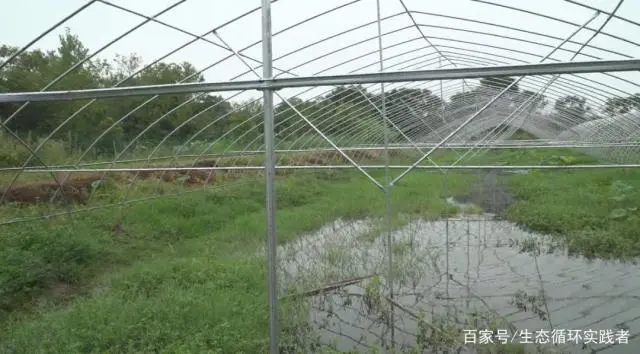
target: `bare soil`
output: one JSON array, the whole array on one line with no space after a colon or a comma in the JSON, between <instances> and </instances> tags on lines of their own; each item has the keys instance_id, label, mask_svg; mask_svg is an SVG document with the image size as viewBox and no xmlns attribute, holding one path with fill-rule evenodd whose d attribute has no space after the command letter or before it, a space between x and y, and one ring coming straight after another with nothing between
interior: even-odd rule
<instances>
[{"instance_id":1,"label":"bare soil","mask_svg":"<svg viewBox=\"0 0 640 354\"><path fill-rule=\"evenodd\" d=\"M93 183L105 178L116 183L126 183L132 179L139 180L161 180L168 183L174 183L178 181L186 187L201 186L205 184L213 184L221 180L228 180L231 174L227 171L221 170L207 171L201 170L193 171L149 171L110 173L106 176L101 173L60 173L47 181L16 183L7 191L8 185L0 185L0 195L4 195L4 202L9 203L35 204L44 203L59 203L66 204L71 203L86 204L90 196ZM327 165L348 163L346 159L337 151L320 151L316 152L290 155L286 157L286 163L293 165ZM379 158L384 154L383 150L361 150L348 153L356 160L374 160ZM196 162L193 167L206 167L229 166L223 162L210 159ZM392 149L389 154L396 155ZM239 166L247 164L235 164Z\"/></svg>"},{"instance_id":2,"label":"bare soil","mask_svg":"<svg viewBox=\"0 0 640 354\"><path fill-rule=\"evenodd\" d=\"M11 203L31 204L46 203L74 203L85 204L89 198L93 183L102 179L118 183L125 183L133 178L137 180L145 180L158 179L168 183L176 183L181 177L186 176L181 182L188 187L197 185L210 184L227 174L226 171L209 171L198 170L194 171L150 171L111 173L104 175L100 173L89 174L85 173L59 173L48 181L43 181L13 184L7 191L8 185L0 185L0 195L5 194L4 202ZM198 162L195 167L209 167L216 166L216 162L212 160Z\"/></svg>"}]
</instances>

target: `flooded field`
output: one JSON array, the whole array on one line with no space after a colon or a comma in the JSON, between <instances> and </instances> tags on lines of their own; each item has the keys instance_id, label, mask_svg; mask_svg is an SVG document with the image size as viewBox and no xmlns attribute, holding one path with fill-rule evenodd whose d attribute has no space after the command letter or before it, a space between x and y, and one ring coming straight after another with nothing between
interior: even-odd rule
<instances>
[{"instance_id":1,"label":"flooded field","mask_svg":"<svg viewBox=\"0 0 640 354\"><path fill-rule=\"evenodd\" d=\"M497 220L490 214L435 221L406 218L391 234L392 245L389 249L383 220L339 220L280 248L280 282L283 292L306 292L310 308L308 319L322 343L332 343L340 351L380 347L393 336L396 348L410 348L438 337L459 347L465 345L465 337L460 330L493 328L508 333L510 343L525 343L527 330L531 335L531 341L543 343L543 339L536 340L536 331L582 330L580 337L573 342L567 337L565 345L553 347L554 352L573 352L634 353L634 346L640 344L634 339L640 328L640 276L637 265L616 262L592 261L577 257L570 257L560 248L554 247L547 237L527 232L508 222ZM613 338L590 338L592 331L611 330ZM393 299L389 294L389 252L393 266ZM393 335L386 325L391 315L389 304L393 304ZM628 344L623 344L625 335L628 330ZM536 349L532 343L528 348Z\"/></svg>"}]
</instances>

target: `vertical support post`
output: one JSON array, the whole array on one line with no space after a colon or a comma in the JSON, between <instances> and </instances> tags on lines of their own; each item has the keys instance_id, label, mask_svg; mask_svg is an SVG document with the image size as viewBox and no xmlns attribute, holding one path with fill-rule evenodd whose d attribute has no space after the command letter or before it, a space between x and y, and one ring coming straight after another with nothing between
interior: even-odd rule
<instances>
[{"instance_id":1,"label":"vertical support post","mask_svg":"<svg viewBox=\"0 0 640 354\"><path fill-rule=\"evenodd\" d=\"M389 167L390 163L389 146L389 127L391 123L388 118L386 108L385 85L381 82L381 110L384 130L383 131L385 162L385 186L384 190L385 202L385 215L388 267L388 273L387 280L389 287L389 297L393 302L394 298L394 291L393 250L393 243L391 221L392 214L391 199L391 189ZM384 61L381 24L382 20L380 0L376 0L377 10L377 21L379 54L379 68L381 73L384 72ZM389 316L388 323L390 334L389 348L395 348L395 305L389 301Z\"/></svg>"},{"instance_id":2,"label":"vertical support post","mask_svg":"<svg viewBox=\"0 0 640 354\"><path fill-rule=\"evenodd\" d=\"M467 228L466 230L467 246L466 252L467 256L467 260L466 281L467 294L466 303L466 309L467 313L469 313L471 293L470 286L470 218L471 217L467 216Z\"/></svg>"},{"instance_id":3,"label":"vertical support post","mask_svg":"<svg viewBox=\"0 0 640 354\"><path fill-rule=\"evenodd\" d=\"M274 182L275 176L275 146L273 89L265 88L263 94L264 131L265 149L266 206L267 230L267 251L269 314L269 354L278 354L278 316L276 263L277 259L277 248L275 216L276 212L276 198ZM271 0L262 0L262 23L263 75L264 80L272 79L272 45Z\"/></svg>"},{"instance_id":4,"label":"vertical support post","mask_svg":"<svg viewBox=\"0 0 640 354\"><path fill-rule=\"evenodd\" d=\"M445 292L447 300L447 314L449 314L449 281L450 277L449 268L449 215L448 210L445 221L445 270L446 274L445 283ZM441 110L441 118L444 124L446 124L445 115L445 111L443 89L443 85L442 80L439 82L440 88ZM448 178L448 172L446 169L443 171L444 175L444 191L447 198L449 197ZM439 58L439 68L442 68L441 58Z\"/></svg>"},{"instance_id":5,"label":"vertical support post","mask_svg":"<svg viewBox=\"0 0 640 354\"><path fill-rule=\"evenodd\" d=\"M439 82L440 95L441 103L441 118L444 126L445 125L446 125L445 115L444 113L445 109L444 105L443 88L443 83L441 79ZM438 58L438 63L439 69L442 69L442 64L441 62L442 58Z\"/></svg>"}]
</instances>

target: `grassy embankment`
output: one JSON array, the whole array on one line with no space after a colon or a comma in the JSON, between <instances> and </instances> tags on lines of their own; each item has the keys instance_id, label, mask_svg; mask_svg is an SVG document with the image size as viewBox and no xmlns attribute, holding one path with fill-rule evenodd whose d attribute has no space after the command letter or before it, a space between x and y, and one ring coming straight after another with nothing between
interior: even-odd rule
<instances>
[{"instance_id":1,"label":"grassy embankment","mask_svg":"<svg viewBox=\"0 0 640 354\"><path fill-rule=\"evenodd\" d=\"M75 216L6 226L2 226L0 269L0 305L3 311L0 323L0 351L35 352L220 352L265 352L267 317L264 260L257 251L265 244L264 197L262 178L246 178L245 183L223 189L211 189L125 207L98 210ZM583 171L541 171L507 177L511 193L519 200L507 211L506 218L537 230L567 236L569 246L575 251L586 255L616 258L637 255L640 248L639 220L633 208L640 204L640 172L616 170L587 170ZM377 188L354 171L293 173L278 180L278 237L282 243L337 218L357 218L384 213L384 197ZM441 174L419 172L408 175L393 191L393 212L435 217L453 211L443 199L444 180ZM568 151L541 151L491 153L476 163L536 164L556 155L556 160L571 164ZM178 185L147 180L138 182L129 193L132 198L161 190L168 194L185 188ZM448 174L449 195L462 194L477 178L473 175L455 171ZM1 214L33 213L39 206L19 210L9 205L1 207ZM97 195L96 202L118 191L118 186L110 186ZM444 154L437 161L450 159Z\"/></svg>"}]
</instances>

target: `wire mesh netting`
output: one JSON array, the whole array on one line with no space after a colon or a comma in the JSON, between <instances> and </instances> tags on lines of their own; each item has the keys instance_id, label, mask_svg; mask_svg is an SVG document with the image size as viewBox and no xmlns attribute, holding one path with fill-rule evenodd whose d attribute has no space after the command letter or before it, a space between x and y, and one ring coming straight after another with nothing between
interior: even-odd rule
<instances>
[{"instance_id":1,"label":"wire mesh netting","mask_svg":"<svg viewBox=\"0 0 640 354\"><path fill-rule=\"evenodd\" d=\"M535 2L387 0L268 1L257 2L188 0L143 2L71 0L54 4L32 1L4 5L0 20L0 132L0 351L10 353L134 352L291 353L336 352L461 353L635 353L640 322L640 292L636 260L640 252L640 41L640 5L635 1L549 0Z\"/></svg>"}]
</instances>

